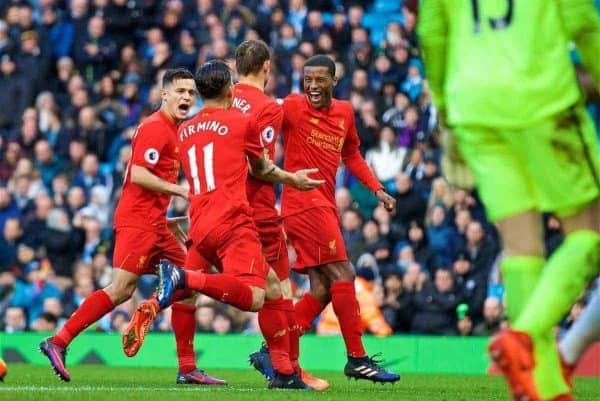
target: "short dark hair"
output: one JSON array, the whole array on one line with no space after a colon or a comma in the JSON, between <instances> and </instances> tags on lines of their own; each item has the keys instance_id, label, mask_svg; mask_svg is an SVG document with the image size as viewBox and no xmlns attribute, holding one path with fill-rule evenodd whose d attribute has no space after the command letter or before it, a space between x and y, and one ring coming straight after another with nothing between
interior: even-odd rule
<instances>
[{"instance_id":1,"label":"short dark hair","mask_svg":"<svg viewBox=\"0 0 600 401\"><path fill-rule=\"evenodd\" d=\"M270 53L269 48L265 42L261 40L246 40L238 46L235 53L236 67L238 74L243 75L248 75L254 73L254 74L259 72L266 61L270 60Z\"/></svg>"},{"instance_id":2,"label":"short dark hair","mask_svg":"<svg viewBox=\"0 0 600 401\"><path fill-rule=\"evenodd\" d=\"M329 74L333 77L335 77L336 69L335 63L330 57L325 55L319 54L320 55L315 55L311 57L305 62L304 67L327 67Z\"/></svg>"},{"instance_id":3,"label":"short dark hair","mask_svg":"<svg viewBox=\"0 0 600 401\"><path fill-rule=\"evenodd\" d=\"M162 80L162 86L163 88L177 80L182 79L194 79L193 74L188 70L184 68L179 68L175 69L167 69L164 74Z\"/></svg>"},{"instance_id":4,"label":"short dark hair","mask_svg":"<svg viewBox=\"0 0 600 401\"><path fill-rule=\"evenodd\" d=\"M205 99L214 99L220 97L224 92L232 83L231 72L226 63L220 60L211 60L200 66L196 73L195 78L196 85L200 95Z\"/></svg>"}]
</instances>

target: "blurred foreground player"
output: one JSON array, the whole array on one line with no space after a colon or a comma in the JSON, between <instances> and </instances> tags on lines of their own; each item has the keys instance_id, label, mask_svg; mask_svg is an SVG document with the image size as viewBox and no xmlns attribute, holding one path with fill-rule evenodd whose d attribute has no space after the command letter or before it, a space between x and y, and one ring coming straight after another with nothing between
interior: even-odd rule
<instances>
[{"instance_id":1,"label":"blurred foreground player","mask_svg":"<svg viewBox=\"0 0 600 401\"><path fill-rule=\"evenodd\" d=\"M354 284L355 272L349 261L342 236L334 194L336 172L341 160L356 177L376 195L389 212L395 208L395 199L385 192L366 164L359 151L359 139L356 131L353 111L350 103L332 98L333 87L336 83L334 62L328 56L316 55L307 60L304 66L304 95L293 94L286 97L283 103L284 116L283 125L284 155L284 168L291 171L312 166L320 169L314 176L325 180L325 184L307 193L303 193L289 186L284 187L282 201L282 213L285 230L297 254L297 258L294 269L309 275L310 290L295 306L297 322L301 333L307 330L326 305L331 301L339 321L346 348L348 360L344 370L345 376L377 382L395 382L401 379L399 375L385 370L372 358L368 357L362 343L362 331Z\"/></svg>"},{"instance_id":2,"label":"blurred foreground player","mask_svg":"<svg viewBox=\"0 0 600 401\"><path fill-rule=\"evenodd\" d=\"M233 87L230 70L222 61L211 61L201 66L196 75L196 84L203 101L203 107L194 118L182 124L178 132L178 139L182 154L183 169L190 186L190 227L188 245L189 252L185 268L197 268L199 254L219 270L222 274L209 274L199 271L184 270L166 261L160 262L159 271L158 301L161 306L168 304L175 290L186 288L197 291L243 310L258 311L264 307L271 307L273 330L283 333L287 331L288 326L285 310L273 307L283 303L279 282L275 273L265 261L246 193L246 183L249 163L255 175L268 176L278 170L264 155L256 120L230 108L233 100ZM279 372L269 384L269 388L310 389L291 368L289 356L285 355L290 368L287 372ZM313 186L320 184L316 180Z\"/></svg>"},{"instance_id":3,"label":"blurred foreground player","mask_svg":"<svg viewBox=\"0 0 600 401\"><path fill-rule=\"evenodd\" d=\"M186 254L173 232L184 239L176 220L169 221L166 217L167 208L172 194L187 198L187 190L176 183L179 171L178 150L176 135L178 123L185 119L196 98L196 89L192 74L185 69L166 70L163 80L161 108L141 123L132 140L132 154L124 180L122 194L115 212L115 248L113 260L114 270L111 284L104 289L96 291L85 300L57 333L40 344L40 349L48 358L53 369L61 380L70 381L70 375L65 365L66 349L73 339L83 330L132 296L141 275L154 273L155 266L162 257L181 263L185 262ZM179 367L177 383L192 384L226 384L223 380L212 378L196 368L194 351L192 346L195 329L195 308L192 302L174 304L172 322L177 344ZM178 299L186 299L191 293L181 292Z\"/></svg>"},{"instance_id":4,"label":"blurred foreground player","mask_svg":"<svg viewBox=\"0 0 600 401\"><path fill-rule=\"evenodd\" d=\"M570 41L576 45L585 68L596 83L600 82L600 17L591 0L518 1L478 0L459 2L444 0L424 0L420 12L419 32L429 81L437 107L455 133L459 149L473 173L489 218L497 224L502 237L506 256L501 265L511 329L496 335L489 348L490 355L503 371L515 400L572 400L571 390L561 375L560 363L552 328L581 294L591 278L597 274L600 266L600 162L596 132L584 108L574 69L569 58L568 48ZM551 211L560 217L566 236L565 241L548 260L544 261L541 218L542 211Z\"/></svg>"}]
</instances>

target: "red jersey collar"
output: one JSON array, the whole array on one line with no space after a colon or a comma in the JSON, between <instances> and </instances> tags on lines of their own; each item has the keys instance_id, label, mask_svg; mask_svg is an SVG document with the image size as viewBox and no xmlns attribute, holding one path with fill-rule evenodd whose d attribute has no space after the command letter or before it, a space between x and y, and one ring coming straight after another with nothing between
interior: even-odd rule
<instances>
[{"instance_id":1,"label":"red jersey collar","mask_svg":"<svg viewBox=\"0 0 600 401\"><path fill-rule=\"evenodd\" d=\"M255 86L244 83L239 82L234 86L239 87L240 87L246 90L251 90L264 94L264 91L260 89Z\"/></svg>"},{"instance_id":2,"label":"red jersey collar","mask_svg":"<svg viewBox=\"0 0 600 401\"><path fill-rule=\"evenodd\" d=\"M175 130L177 130L177 123L176 123L164 112L162 108L158 110L158 114L161 119L168 125L170 126Z\"/></svg>"},{"instance_id":3,"label":"red jersey collar","mask_svg":"<svg viewBox=\"0 0 600 401\"><path fill-rule=\"evenodd\" d=\"M204 107L198 112L198 116L204 113L210 114L219 111L228 110L223 108L211 106L212 107Z\"/></svg>"}]
</instances>

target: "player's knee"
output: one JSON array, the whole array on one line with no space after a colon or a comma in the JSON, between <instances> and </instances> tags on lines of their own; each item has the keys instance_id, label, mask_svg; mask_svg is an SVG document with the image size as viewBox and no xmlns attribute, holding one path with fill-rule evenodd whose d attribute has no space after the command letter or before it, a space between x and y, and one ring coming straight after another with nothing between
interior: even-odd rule
<instances>
[{"instance_id":1,"label":"player's knee","mask_svg":"<svg viewBox=\"0 0 600 401\"><path fill-rule=\"evenodd\" d=\"M292 299L293 295L291 283L290 279L289 278L280 282L281 290L283 298L288 299Z\"/></svg>"},{"instance_id":2,"label":"player's knee","mask_svg":"<svg viewBox=\"0 0 600 401\"><path fill-rule=\"evenodd\" d=\"M265 295L266 299L277 299L281 297L282 293L280 283L278 278L275 272L271 268L267 276L266 282Z\"/></svg>"},{"instance_id":3,"label":"player's knee","mask_svg":"<svg viewBox=\"0 0 600 401\"><path fill-rule=\"evenodd\" d=\"M264 302L266 293L264 289L256 287L251 287L252 289L252 302L249 311L253 312L257 312L261 309L262 309Z\"/></svg>"},{"instance_id":4,"label":"player's knee","mask_svg":"<svg viewBox=\"0 0 600 401\"><path fill-rule=\"evenodd\" d=\"M324 271L331 283L339 281L353 281L355 277L355 272L353 266L347 261L341 261L328 264L325 266Z\"/></svg>"},{"instance_id":5,"label":"player's knee","mask_svg":"<svg viewBox=\"0 0 600 401\"><path fill-rule=\"evenodd\" d=\"M257 312L261 310L264 304L264 297L260 297L260 298L255 297L254 299L253 297L251 308L250 306L250 311L253 312Z\"/></svg>"},{"instance_id":6,"label":"player's knee","mask_svg":"<svg viewBox=\"0 0 600 401\"><path fill-rule=\"evenodd\" d=\"M329 303L330 301L330 297L329 288L328 288L324 286L312 286L312 283L311 286L310 292L312 296L316 299L322 304L324 305Z\"/></svg>"}]
</instances>

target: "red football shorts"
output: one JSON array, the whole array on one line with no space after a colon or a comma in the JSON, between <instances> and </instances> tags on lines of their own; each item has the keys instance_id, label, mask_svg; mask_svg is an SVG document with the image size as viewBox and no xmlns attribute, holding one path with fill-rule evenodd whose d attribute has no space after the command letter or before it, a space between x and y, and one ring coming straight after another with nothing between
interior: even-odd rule
<instances>
[{"instance_id":1,"label":"red football shorts","mask_svg":"<svg viewBox=\"0 0 600 401\"><path fill-rule=\"evenodd\" d=\"M191 241L188 241L186 245L188 245L187 257L185 263L185 269L190 270L198 270L207 273L211 272L212 263L207 260L204 256L199 253L198 248L192 245Z\"/></svg>"},{"instance_id":2,"label":"red football shorts","mask_svg":"<svg viewBox=\"0 0 600 401\"><path fill-rule=\"evenodd\" d=\"M292 269L305 274L308 268L319 266L334 262L347 261L348 259L340 227L340 220L336 209L324 207L317 207L284 218L284 224L287 235L298 256Z\"/></svg>"},{"instance_id":3,"label":"red football shorts","mask_svg":"<svg viewBox=\"0 0 600 401\"><path fill-rule=\"evenodd\" d=\"M239 215L221 224L209 233L198 245L191 238L190 251L191 255L201 254L222 273L234 276L246 285L265 289L265 282L269 267L262 252L262 247L257 234L255 225L250 217L246 215ZM192 254L191 247L195 248Z\"/></svg>"},{"instance_id":4,"label":"red football shorts","mask_svg":"<svg viewBox=\"0 0 600 401\"><path fill-rule=\"evenodd\" d=\"M263 253L267 261L276 273L280 281L288 279L290 272L289 257L286 244L285 236L282 225L279 221L269 220L264 220L260 221L254 221L258 230L259 239L262 244Z\"/></svg>"},{"instance_id":5,"label":"red football shorts","mask_svg":"<svg viewBox=\"0 0 600 401\"><path fill-rule=\"evenodd\" d=\"M149 274L155 274L156 267L160 259L167 259L178 266L183 266L186 259L186 253L182 246L168 228L165 226L150 231L138 228L130 227L123 227L115 229L115 245L113 257L113 266L130 272L138 275Z\"/></svg>"}]
</instances>

